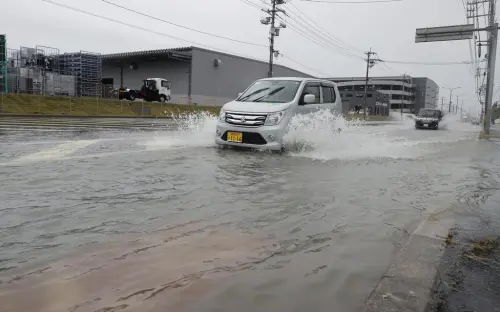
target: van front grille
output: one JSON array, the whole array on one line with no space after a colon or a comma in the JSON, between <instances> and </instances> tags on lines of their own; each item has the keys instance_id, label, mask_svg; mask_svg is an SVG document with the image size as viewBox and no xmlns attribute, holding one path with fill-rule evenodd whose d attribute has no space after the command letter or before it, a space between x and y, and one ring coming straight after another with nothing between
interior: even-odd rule
<instances>
[{"instance_id":1,"label":"van front grille","mask_svg":"<svg viewBox=\"0 0 500 312\"><path fill-rule=\"evenodd\" d=\"M233 125L249 127L256 127L264 125L267 115L265 114L259 114L237 113L228 113L230 112L226 113L226 122Z\"/></svg>"}]
</instances>

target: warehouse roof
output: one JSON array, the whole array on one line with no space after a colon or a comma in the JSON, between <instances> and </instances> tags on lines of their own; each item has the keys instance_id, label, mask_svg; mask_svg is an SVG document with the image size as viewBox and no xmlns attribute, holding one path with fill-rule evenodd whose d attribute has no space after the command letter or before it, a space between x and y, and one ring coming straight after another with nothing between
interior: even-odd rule
<instances>
[{"instance_id":1,"label":"warehouse roof","mask_svg":"<svg viewBox=\"0 0 500 312\"><path fill-rule=\"evenodd\" d=\"M213 50L192 46L188 47L184 47L164 49L150 50L128 52L108 54L103 54L102 57L103 60L114 61L118 61L123 58L132 57L146 57L151 56L151 57L163 55L167 56L170 58L182 60L186 61L192 59L192 51L195 50L208 52L215 53L219 55L224 55L236 58L251 60L255 62L263 63L267 64L267 61L264 61L249 57L246 57L219 51ZM299 71L279 64L275 64L275 67L279 67L294 71L300 74L302 74L308 77L313 77L312 75L305 73Z\"/></svg>"},{"instance_id":2,"label":"warehouse roof","mask_svg":"<svg viewBox=\"0 0 500 312\"><path fill-rule=\"evenodd\" d=\"M157 55L166 54L174 52L190 52L192 51L192 47L180 47L178 48L161 49L151 50L137 51L118 53L106 54L102 55L102 58L106 59L132 56L140 56Z\"/></svg>"}]
</instances>

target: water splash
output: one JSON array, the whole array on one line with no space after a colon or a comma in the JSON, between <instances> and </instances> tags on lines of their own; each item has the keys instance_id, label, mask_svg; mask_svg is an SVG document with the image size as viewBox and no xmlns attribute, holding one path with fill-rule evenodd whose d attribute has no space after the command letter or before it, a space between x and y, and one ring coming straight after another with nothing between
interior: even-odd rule
<instances>
[{"instance_id":1,"label":"water splash","mask_svg":"<svg viewBox=\"0 0 500 312\"><path fill-rule=\"evenodd\" d=\"M217 124L217 116L207 112L200 112L187 115L182 118L175 119L178 124L177 130L173 131L156 132L153 138L141 144L148 150L157 150L166 149L174 147L209 147L214 145L216 122Z\"/></svg>"},{"instance_id":2,"label":"water splash","mask_svg":"<svg viewBox=\"0 0 500 312\"><path fill-rule=\"evenodd\" d=\"M348 120L327 110L323 110L307 115L296 115L290 122L288 131L283 140L288 155L323 160L337 159L342 160L370 159L379 158L402 159L415 159L427 154L430 149L426 145L438 143L452 142L471 138L478 131L479 127L463 123L455 116L446 116L443 120L443 127L438 131L422 131L414 129L414 120L412 114L404 114L402 120L400 114L395 113L393 117L393 123L377 125L359 119L353 120ZM173 148L196 147L214 147L215 132L217 117L209 113L198 113L189 115L177 120L178 126L176 130L159 132L155 133L154 137L140 144L144 146L146 150L160 150Z\"/></svg>"},{"instance_id":3,"label":"water splash","mask_svg":"<svg viewBox=\"0 0 500 312\"><path fill-rule=\"evenodd\" d=\"M397 130L406 125L382 126L369 126L366 122L359 120L348 121L341 116L333 114L327 110L311 114L295 116L291 121L289 130L284 138L286 148L292 156L307 157L323 160L337 159L344 160L375 158L416 158L420 153L409 150L407 146L411 146L404 135L398 134Z\"/></svg>"}]
</instances>

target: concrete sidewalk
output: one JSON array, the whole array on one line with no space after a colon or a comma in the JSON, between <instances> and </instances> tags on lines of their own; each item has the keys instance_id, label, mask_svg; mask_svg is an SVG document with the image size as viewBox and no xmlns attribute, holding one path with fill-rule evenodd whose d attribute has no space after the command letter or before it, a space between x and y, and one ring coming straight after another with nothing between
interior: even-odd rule
<instances>
[{"instance_id":1,"label":"concrete sidewalk","mask_svg":"<svg viewBox=\"0 0 500 312\"><path fill-rule=\"evenodd\" d=\"M500 139L500 125L492 125L490 129L490 134L487 135L482 132L480 134L479 138L482 139Z\"/></svg>"},{"instance_id":2,"label":"concrete sidewalk","mask_svg":"<svg viewBox=\"0 0 500 312\"><path fill-rule=\"evenodd\" d=\"M431 297L436 278L439 263L444 253L444 246L447 233L454 223L453 218L442 216L436 212L420 223L416 229L409 237L408 241L401 249L393 262L365 303L364 312L384 312L388 311L409 312L424 312Z\"/></svg>"}]
</instances>

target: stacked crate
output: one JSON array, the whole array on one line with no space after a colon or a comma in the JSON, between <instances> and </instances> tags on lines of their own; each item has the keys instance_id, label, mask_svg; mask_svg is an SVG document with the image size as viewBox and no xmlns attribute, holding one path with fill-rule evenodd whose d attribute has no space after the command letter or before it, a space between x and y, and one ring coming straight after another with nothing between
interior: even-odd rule
<instances>
[{"instance_id":1,"label":"stacked crate","mask_svg":"<svg viewBox=\"0 0 500 312\"><path fill-rule=\"evenodd\" d=\"M101 54L92 53L90 52L81 51L74 53L65 53L61 56L60 65L64 74L74 76L76 80L76 88L78 96L85 96L100 97L102 92L101 80L102 78L102 59Z\"/></svg>"}]
</instances>

